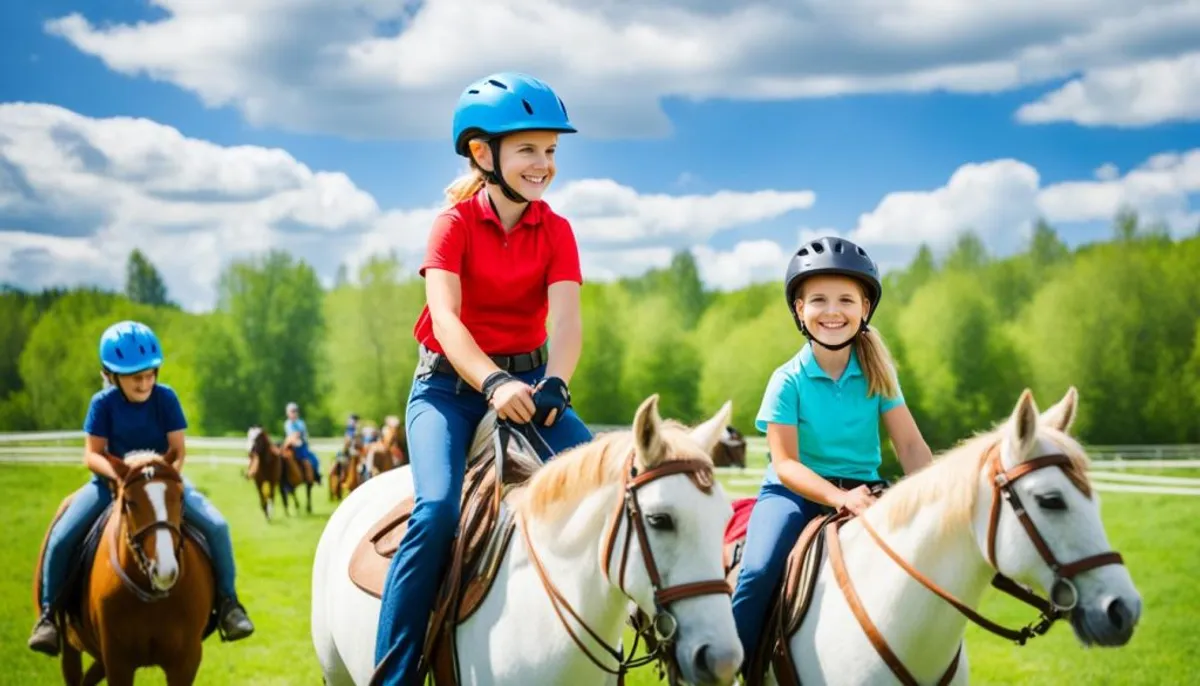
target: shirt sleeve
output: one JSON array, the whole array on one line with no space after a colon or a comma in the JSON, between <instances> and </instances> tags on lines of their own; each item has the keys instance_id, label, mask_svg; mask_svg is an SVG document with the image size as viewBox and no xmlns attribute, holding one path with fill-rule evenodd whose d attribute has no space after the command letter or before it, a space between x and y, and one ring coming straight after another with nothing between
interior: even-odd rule
<instances>
[{"instance_id":1,"label":"shirt sleeve","mask_svg":"<svg viewBox=\"0 0 1200 686\"><path fill-rule=\"evenodd\" d=\"M435 220L427 242L425 258L419 269L419 275L424 277L427 269L439 269L461 275L463 259L466 248L466 238L464 224L456 214L448 212L439 215Z\"/></svg>"},{"instance_id":2,"label":"shirt sleeve","mask_svg":"<svg viewBox=\"0 0 1200 686\"><path fill-rule=\"evenodd\" d=\"M905 404L904 394L897 379L897 392L895 396L891 397L883 397L880 401L880 414L884 414L897 407Z\"/></svg>"},{"instance_id":3,"label":"shirt sleeve","mask_svg":"<svg viewBox=\"0 0 1200 686\"><path fill-rule=\"evenodd\" d=\"M765 433L769 423L793 425L799 425L799 395L792 377L783 369L778 369L772 374L765 391L755 423L756 428L761 432Z\"/></svg>"},{"instance_id":4,"label":"shirt sleeve","mask_svg":"<svg viewBox=\"0 0 1200 686\"><path fill-rule=\"evenodd\" d=\"M552 248L549 268L547 272L547 286L563 281L569 281L582 284L582 278L579 253L576 239L571 226L565 218L558 217L555 223L555 227L552 237Z\"/></svg>"},{"instance_id":5,"label":"shirt sleeve","mask_svg":"<svg viewBox=\"0 0 1200 686\"><path fill-rule=\"evenodd\" d=\"M158 390L163 392L162 404L163 414L163 428L166 433L187 429L188 425L181 404L176 393L171 389L160 386Z\"/></svg>"},{"instance_id":6,"label":"shirt sleeve","mask_svg":"<svg viewBox=\"0 0 1200 686\"><path fill-rule=\"evenodd\" d=\"M110 440L112 434L111 415L108 405L105 401L106 395L96 393L91 400L83 427L84 433Z\"/></svg>"}]
</instances>

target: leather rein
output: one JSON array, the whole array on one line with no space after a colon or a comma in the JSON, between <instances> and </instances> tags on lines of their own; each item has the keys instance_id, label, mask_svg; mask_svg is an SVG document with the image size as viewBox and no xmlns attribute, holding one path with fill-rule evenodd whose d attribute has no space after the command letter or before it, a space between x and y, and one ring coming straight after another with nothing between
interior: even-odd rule
<instances>
[{"instance_id":1,"label":"leather rein","mask_svg":"<svg viewBox=\"0 0 1200 686\"><path fill-rule=\"evenodd\" d=\"M649 626L635 626L636 636L633 648L626 654L620 643L615 649L583 621L550 579L532 544L523 513L520 527L529 556L556 613L561 623L578 647L596 667L609 674L616 675L619 684L624 684L624 675L631 669L657 661L665 664L672 683L676 681L679 669L672 649L678 626L676 619L667 609L671 604L685 599L712 594L732 594L726 579L695 582L665 587L651 548L638 498L638 489L658 479L678 474L688 474L700 489L707 491L713 475L712 463L699 459L670 461L639 473L632 452L625 462L622 480L622 487L606 537L600 561L603 575L611 583L609 572L620 524L623 518L627 523L621 557L617 586L632 601L624 586L630 548L631 538L636 536L649 579L654 589L655 614ZM616 667L607 666L584 644L564 615L564 609L617 663ZM656 642L655 651L634 660L638 639L646 634L648 644L651 633Z\"/></svg>"},{"instance_id":2,"label":"leather rein","mask_svg":"<svg viewBox=\"0 0 1200 686\"><path fill-rule=\"evenodd\" d=\"M1039 610L1039 619L1019 629L1009 629L989 620L967 606L900 557L862 516L856 518L873 540L892 560L915 580L940 597L971 621L986 630L1023 646L1031 638L1045 634L1055 622L1068 616L1078 603L1078 591L1072 579L1079 574L1104 566L1124 564L1121 555L1113 550L1064 564L1057 559L1027 512L1013 486L1021 478L1040 469L1070 465L1070 458L1064 454L1053 454L1030 459L1006 471L1001 464L999 444L991 446L985 462L993 492L987 536L987 560L996 573L991 582L993 587ZM1055 575L1048 598L1044 598L999 572L995 554L996 538L1002 499L1008 503L1040 555ZM914 686L918 683L891 649L866 612L846 572L838 531L850 518L845 517L825 528L830 562L839 585L852 611L876 651L903 685ZM954 676L961 658L962 645L937 684L948 685Z\"/></svg>"}]
</instances>

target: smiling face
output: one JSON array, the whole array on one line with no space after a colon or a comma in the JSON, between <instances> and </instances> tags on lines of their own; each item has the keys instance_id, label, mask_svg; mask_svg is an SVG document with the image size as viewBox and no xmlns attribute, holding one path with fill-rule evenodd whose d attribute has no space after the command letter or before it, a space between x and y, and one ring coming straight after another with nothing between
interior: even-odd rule
<instances>
[{"instance_id":1,"label":"smiling face","mask_svg":"<svg viewBox=\"0 0 1200 686\"><path fill-rule=\"evenodd\" d=\"M842 343L856 335L871 305L866 301L862 285L854 279L837 275L818 275L806 279L800 288L794 305L796 312L811 334L823 342L832 345Z\"/></svg>"},{"instance_id":2,"label":"smiling face","mask_svg":"<svg viewBox=\"0 0 1200 686\"><path fill-rule=\"evenodd\" d=\"M150 369L127 375L114 375L117 384L130 402L142 403L148 400L153 390L157 377L157 369Z\"/></svg>"},{"instance_id":3,"label":"smiling face","mask_svg":"<svg viewBox=\"0 0 1200 686\"><path fill-rule=\"evenodd\" d=\"M551 131L524 131L505 135L500 144L500 169L505 182L520 195L531 201L541 199L556 173L555 154L559 134ZM485 170L493 170L494 163L490 146L472 140L471 148L478 166Z\"/></svg>"}]
</instances>

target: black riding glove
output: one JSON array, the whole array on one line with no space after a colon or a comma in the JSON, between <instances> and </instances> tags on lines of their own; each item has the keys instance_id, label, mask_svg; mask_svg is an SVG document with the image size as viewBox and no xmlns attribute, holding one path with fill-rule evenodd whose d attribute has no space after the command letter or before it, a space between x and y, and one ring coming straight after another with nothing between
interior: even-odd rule
<instances>
[{"instance_id":1,"label":"black riding glove","mask_svg":"<svg viewBox=\"0 0 1200 686\"><path fill-rule=\"evenodd\" d=\"M535 411L532 422L536 425L543 426L552 409L556 411L551 426L557 423L562 417L565 411L570 405L570 394L566 384L560 377L547 377L540 380L534 388L533 399L535 407Z\"/></svg>"}]
</instances>

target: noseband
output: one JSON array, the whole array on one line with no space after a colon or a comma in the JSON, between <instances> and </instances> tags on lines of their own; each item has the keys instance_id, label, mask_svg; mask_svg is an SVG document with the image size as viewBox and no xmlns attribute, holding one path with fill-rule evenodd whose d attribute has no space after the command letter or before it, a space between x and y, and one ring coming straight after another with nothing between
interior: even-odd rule
<instances>
[{"instance_id":1,"label":"noseband","mask_svg":"<svg viewBox=\"0 0 1200 686\"><path fill-rule=\"evenodd\" d=\"M631 669L656 661L664 663L673 683L679 670L672 650L678 627L677 621L667 608L674 603L685 599L712 594L732 594L726 579L695 582L665 587L651 548L638 497L638 489L663 477L686 473L700 489L708 493L713 483L713 468L710 462L697 459L668 461L639 474L632 451L624 464L621 492L605 540L600 560L602 574L611 583L609 572L621 520L626 522L617 586L632 601L624 586L631 539L636 536L654 593L655 613L649 626L635 627L639 639L644 634L655 639L656 647L652 653L633 660L637 644L626 655L622 646L614 649L582 620L550 580L534 549L523 516L521 529L530 558L556 613L567 632L583 653L602 671L617 676L618 684L623 684L624 675ZM564 610L619 664L614 668L608 667L596 657L580 639L564 616Z\"/></svg>"},{"instance_id":2,"label":"noseband","mask_svg":"<svg viewBox=\"0 0 1200 686\"><path fill-rule=\"evenodd\" d=\"M120 579L124 587L144 602L153 602L167 598L170 592L152 588L146 589L129 577L119 563L117 555L118 542L115 537L118 529L124 528L125 532L124 542L133 553L135 562L144 576L149 580L151 575L151 562L145 552L142 543L148 535L160 529L167 529L173 538L175 558L181 561L180 555L184 538L179 527L168 520L156 520L135 531L130 531L128 527L117 526L113 531L114 537L109 546L111 566ZM128 474L118 487L118 498L121 504L121 516L126 519L130 512L130 503L125 497L127 489L139 480L149 483L157 480L182 483L182 477L174 471L159 472L153 464Z\"/></svg>"}]
</instances>

